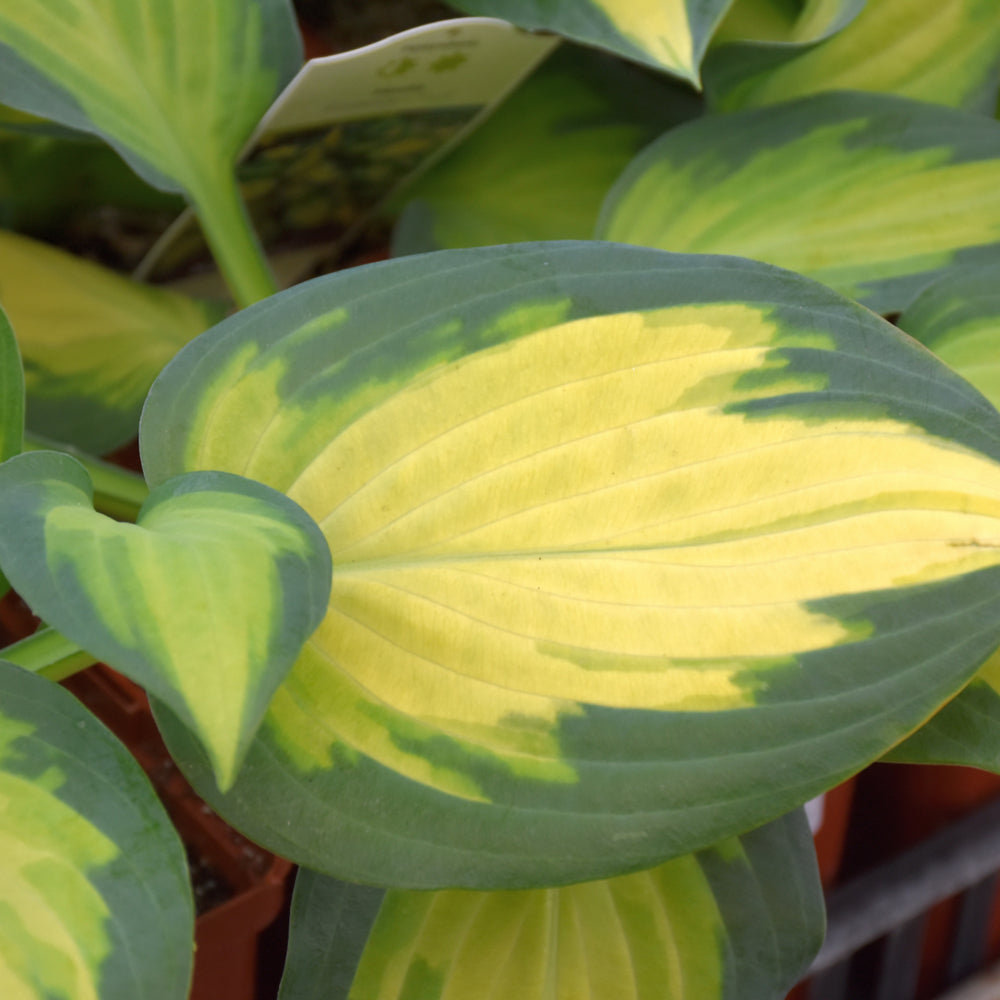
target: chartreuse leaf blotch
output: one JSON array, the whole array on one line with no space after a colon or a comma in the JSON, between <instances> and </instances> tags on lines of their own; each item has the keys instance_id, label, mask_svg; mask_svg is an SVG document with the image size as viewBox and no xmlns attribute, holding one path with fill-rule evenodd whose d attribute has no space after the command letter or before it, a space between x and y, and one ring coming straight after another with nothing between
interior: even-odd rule
<instances>
[{"instance_id":1,"label":"chartreuse leaf blotch","mask_svg":"<svg viewBox=\"0 0 1000 1000\"><path fill-rule=\"evenodd\" d=\"M154 378L178 349L223 316L223 308L171 292L138 284L97 265L38 242L10 233L0 233L0 300L15 327L26 371L28 429L35 433L101 455L135 438L142 404Z\"/></svg>"},{"instance_id":2,"label":"chartreuse leaf blotch","mask_svg":"<svg viewBox=\"0 0 1000 1000\"><path fill-rule=\"evenodd\" d=\"M824 913L810 837L804 819L796 813L758 830L648 870L611 879L557 888L502 892L389 890L380 901L380 891L344 883L305 869L298 874L292 908L289 950L279 1000L402 1000L406 997L508 1000L748 1000L783 995L818 948L823 933Z\"/></svg>"},{"instance_id":3,"label":"chartreuse leaf blotch","mask_svg":"<svg viewBox=\"0 0 1000 1000\"><path fill-rule=\"evenodd\" d=\"M585 0L572 4L553 4L545 0L459 0L456 6L470 13L501 17L527 28L550 30L584 43L601 47L630 59L664 69L697 85L700 79L700 63L713 32L733 0Z\"/></svg>"},{"instance_id":4,"label":"chartreuse leaf blotch","mask_svg":"<svg viewBox=\"0 0 1000 1000\"><path fill-rule=\"evenodd\" d=\"M151 492L134 525L116 522L92 510L92 486L83 468L71 458L47 451L21 455L0 467L0 517L19 528L0 539L0 564L35 613L91 654L111 664L171 706L192 727L207 748L219 785L228 788L273 694L324 613L330 584L330 557L323 535L297 505L266 487L222 472L179 477Z\"/></svg>"},{"instance_id":5,"label":"chartreuse leaf blotch","mask_svg":"<svg viewBox=\"0 0 1000 1000\"><path fill-rule=\"evenodd\" d=\"M673 130L645 150L622 175L606 201L598 227L600 238L687 252L736 254L783 266L815 278L883 313L903 310L922 289L953 265L1000 260L1000 125L992 119L883 94L843 93L819 95L760 109L700 119Z\"/></svg>"},{"instance_id":6,"label":"chartreuse leaf blotch","mask_svg":"<svg viewBox=\"0 0 1000 1000\"><path fill-rule=\"evenodd\" d=\"M336 566L327 614L278 692L249 755L254 775L220 797L184 728L163 719L173 753L216 806L256 839L303 864L350 880L408 887L519 888L604 877L657 864L785 813L887 751L960 689L1000 641L1000 622L983 612L1000 588L1000 416L974 389L889 324L811 280L733 257L688 257L621 245L543 244L429 254L320 279L232 317L182 350L150 391L140 437L150 481L216 467L265 482L299 502L323 530Z\"/></svg>"},{"instance_id":7,"label":"chartreuse leaf blotch","mask_svg":"<svg viewBox=\"0 0 1000 1000\"><path fill-rule=\"evenodd\" d=\"M193 906L183 846L149 783L128 751L64 689L0 660L0 898L0 993L11 1000L183 1000L187 995L192 956Z\"/></svg>"},{"instance_id":8,"label":"chartreuse leaf blotch","mask_svg":"<svg viewBox=\"0 0 1000 1000\"><path fill-rule=\"evenodd\" d=\"M834 90L860 90L882 92L989 114L995 109L1000 72L1000 8L991 0L879 0L865 4L852 22L815 45L792 47L786 44L765 54L758 46L727 46L712 54L705 66L706 87L719 111L778 103L808 94ZM794 28L785 42L798 40Z\"/></svg>"}]
</instances>

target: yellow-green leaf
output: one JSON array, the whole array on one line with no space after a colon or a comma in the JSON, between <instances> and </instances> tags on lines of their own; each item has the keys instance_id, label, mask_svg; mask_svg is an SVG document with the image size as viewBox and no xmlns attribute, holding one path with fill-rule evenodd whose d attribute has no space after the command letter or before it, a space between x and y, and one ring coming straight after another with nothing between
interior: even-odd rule
<instances>
[{"instance_id":1,"label":"yellow-green leaf","mask_svg":"<svg viewBox=\"0 0 1000 1000\"><path fill-rule=\"evenodd\" d=\"M0 536L0 565L18 591L38 615L92 655L116 667L170 705L194 728L208 750L219 785L229 786L273 694L323 614L330 586L329 551L317 528L295 504L266 487L218 472L176 478L150 493L135 524L118 523L92 510L92 486L82 466L66 455L34 451L0 465L0 520L19 529Z\"/></svg>"},{"instance_id":2,"label":"yellow-green leaf","mask_svg":"<svg viewBox=\"0 0 1000 1000\"><path fill-rule=\"evenodd\" d=\"M577 0L573 3L553 3L548 0L457 0L456 6L469 13L500 17L527 28L551 30L578 41L604 48L630 59L664 69L697 85L700 80L700 63L712 34L733 0Z\"/></svg>"},{"instance_id":3,"label":"yellow-green leaf","mask_svg":"<svg viewBox=\"0 0 1000 1000\"><path fill-rule=\"evenodd\" d=\"M686 252L735 254L769 262L813 277L881 312L901 311L930 282L955 264L1000 261L1000 124L988 118L883 94L843 93L819 95L761 109L703 118L674 129L644 151L622 175L605 204L598 230L600 238Z\"/></svg>"},{"instance_id":4,"label":"yellow-green leaf","mask_svg":"<svg viewBox=\"0 0 1000 1000\"><path fill-rule=\"evenodd\" d=\"M64 689L0 660L0 994L7 1000L103 1000L120 997L132 1000L185 1000L191 971L194 915L184 849L150 784L129 752Z\"/></svg>"},{"instance_id":5,"label":"yellow-green leaf","mask_svg":"<svg viewBox=\"0 0 1000 1000\"><path fill-rule=\"evenodd\" d=\"M754 832L648 870L611 879L558 888L521 891L387 892L349 885L304 869L297 877L292 908L289 948L279 1000L483 1000L747 1000L784 995L818 948L823 936L824 911L810 835L804 819L797 813Z\"/></svg>"},{"instance_id":6,"label":"yellow-green leaf","mask_svg":"<svg viewBox=\"0 0 1000 1000\"><path fill-rule=\"evenodd\" d=\"M600 52L563 44L482 127L405 191L409 204L395 230L392 249L396 255L446 248L490 245L541 239L586 239L592 234L603 199L612 183L639 150L667 128L700 113L701 103L690 90Z\"/></svg>"},{"instance_id":7,"label":"yellow-green leaf","mask_svg":"<svg viewBox=\"0 0 1000 1000\"><path fill-rule=\"evenodd\" d=\"M996 104L1000 75L1000 6L993 0L870 0L855 18L839 32L827 35L819 44L797 47L726 46L714 52L705 66L706 86L715 106L724 111L771 104L818 92L847 89L882 92L991 114ZM799 40L793 28L791 40Z\"/></svg>"},{"instance_id":8,"label":"yellow-green leaf","mask_svg":"<svg viewBox=\"0 0 1000 1000\"><path fill-rule=\"evenodd\" d=\"M988 613L1000 588L1000 413L934 357L874 314L806 278L741 259L674 255L619 244L569 243L441 252L349 271L300 286L229 319L181 351L152 388L140 429L145 466L152 483L194 469L223 469L263 481L299 502L324 530L336 566L328 613L277 694L231 794L213 792L197 747L177 724L164 719L173 753L218 809L257 840L306 865L352 880L411 887L519 888L615 875L691 851L785 813L882 754L957 692L1000 642L1000 620Z\"/></svg>"},{"instance_id":9,"label":"yellow-green leaf","mask_svg":"<svg viewBox=\"0 0 1000 1000\"><path fill-rule=\"evenodd\" d=\"M0 300L13 324L24 360L27 392L27 423L30 431L101 455L136 437L142 403L154 378L179 348L223 316L222 307L133 282L98 265L21 236L0 232Z\"/></svg>"}]
</instances>

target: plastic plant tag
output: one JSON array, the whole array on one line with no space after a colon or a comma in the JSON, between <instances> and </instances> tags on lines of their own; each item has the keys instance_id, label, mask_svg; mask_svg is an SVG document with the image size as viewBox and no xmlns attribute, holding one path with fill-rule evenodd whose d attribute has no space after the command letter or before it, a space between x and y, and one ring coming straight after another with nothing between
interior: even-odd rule
<instances>
[{"instance_id":1,"label":"plastic plant tag","mask_svg":"<svg viewBox=\"0 0 1000 1000\"><path fill-rule=\"evenodd\" d=\"M238 172L242 193L263 244L269 253L311 245L313 249L295 257L293 278L301 277L320 259L348 242L365 224L375 208L406 181L434 161L483 121L515 86L559 43L557 38L532 35L504 21L490 18L462 18L425 25L346 53L309 60L261 120L242 156ZM208 260L207 247L190 210L179 217L138 268L136 277L166 280Z\"/></svg>"}]
</instances>

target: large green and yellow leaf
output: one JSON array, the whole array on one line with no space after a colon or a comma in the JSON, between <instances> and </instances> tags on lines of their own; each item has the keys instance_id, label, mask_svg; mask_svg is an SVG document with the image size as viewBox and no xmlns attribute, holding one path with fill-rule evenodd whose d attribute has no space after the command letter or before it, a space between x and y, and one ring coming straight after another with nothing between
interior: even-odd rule
<instances>
[{"instance_id":1,"label":"large green and yellow leaf","mask_svg":"<svg viewBox=\"0 0 1000 1000\"><path fill-rule=\"evenodd\" d=\"M825 35L818 44L770 46L741 44L727 45L714 51L705 64L706 87L715 106L724 111L782 102L812 93L846 89L882 92L992 114L1000 84L1000 6L993 0L871 0L841 31ZM797 41L802 22L798 22L787 41Z\"/></svg>"},{"instance_id":2,"label":"large green and yellow leaf","mask_svg":"<svg viewBox=\"0 0 1000 1000\"><path fill-rule=\"evenodd\" d=\"M737 258L687 257L627 246L570 243L442 252L347 271L300 286L232 317L182 350L152 388L140 428L144 465L153 484L188 470L223 469L263 481L299 502L324 530L336 566L327 616L278 691L231 794L215 792L196 742L161 712L175 756L219 811L257 840L304 864L350 880L408 887L518 888L604 877L659 864L785 813L885 752L961 688L1000 642L1000 620L988 613L999 588L1000 416L975 390L899 331L859 306L800 276Z\"/></svg>"},{"instance_id":3,"label":"large green and yellow leaf","mask_svg":"<svg viewBox=\"0 0 1000 1000\"><path fill-rule=\"evenodd\" d=\"M168 703L196 731L206 747L219 785L229 787L273 694L322 617L331 585L329 552L320 531L293 502L262 485L220 472L178 477L152 491L133 526L94 512L92 484L80 464L67 456L47 451L22 454L0 466L0 521L18 528L0 535L0 565L22 597L41 618L97 658L107 662Z\"/></svg>"},{"instance_id":4,"label":"large green and yellow leaf","mask_svg":"<svg viewBox=\"0 0 1000 1000\"><path fill-rule=\"evenodd\" d=\"M1000 261L1000 124L989 118L882 94L844 93L818 95L762 109L703 118L674 129L644 151L620 178L604 207L598 230L600 238L686 252L735 254L765 261L811 276L883 313L901 311L930 283L956 264Z\"/></svg>"},{"instance_id":5,"label":"large green and yellow leaf","mask_svg":"<svg viewBox=\"0 0 1000 1000\"><path fill-rule=\"evenodd\" d=\"M691 91L603 53L565 44L546 61L482 127L405 192L410 202L396 228L392 245L395 255L438 249L488 245L546 239L586 239L591 235L607 190L637 152L666 129L700 113L701 103Z\"/></svg>"},{"instance_id":6,"label":"large green and yellow leaf","mask_svg":"<svg viewBox=\"0 0 1000 1000\"><path fill-rule=\"evenodd\" d=\"M13 323L24 360L27 395L27 426L33 432L102 455L134 438L146 393L158 373L179 348L223 316L223 307L134 282L98 265L22 236L0 232L0 301Z\"/></svg>"},{"instance_id":7,"label":"large green and yellow leaf","mask_svg":"<svg viewBox=\"0 0 1000 1000\"><path fill-rule=\"evenodd\" d=\"M957 271L928 288L899 320L899 325L935 353L982 392L996 406L1000 401L1000 289L995 268L970 268ZM994 653L964 690L911 737L892 751L889 760L965 764L1000 772L1000 652Z\"/></svg>"},{"instance_id":8,"label":"large green and yellow leaf","mask_svg":"<svg viewBox=\"0 0 1000 1000\"><path fill-rule=\"evenodd\" d=\"M303 870L297 875L281 1000L471 1000L757 1000L784 995L817 950L823 937L824 909L808 827L798 812L753 832L648 870L612 879L550 889L485 892L461 890L426 892L391 890L385 894Z\"/></svg>"},{"instance_id":9,"label":"large green and yellow leaf","mask_svg":"<svg viewBox=\"0 0 1000 1000\"><path fill-rule=\"evenodd\" d=\"M183 846L145 776L127 750L64 689L0 660L0 994L7 1000L185 1000L191 971L194 922L192 898Z\"/></svg>"},{"instance_id":10,"label":"large green and yellow leaf","mask_svg":"<svg viewBox=\"0 0 1000 1000\"><path fill-rule=\"evenodd\" d=\"M554 31L574 40L603 48L629 59L664 69L697 85L700 80L700 63L713 32L734 0L577 0L571 3L554 3L550 0L456 0L455 6L469 13L500 17L526 28Z\"/></svg>"}]
</instances>

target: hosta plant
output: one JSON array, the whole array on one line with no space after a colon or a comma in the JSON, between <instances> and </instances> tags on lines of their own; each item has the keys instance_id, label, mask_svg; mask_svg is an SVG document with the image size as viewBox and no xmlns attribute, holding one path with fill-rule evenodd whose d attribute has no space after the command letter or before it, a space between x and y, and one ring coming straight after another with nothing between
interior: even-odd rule
<instances>
[{"instance_id":1,"label":"hosta plant","mask_svg":"<svg viewBox=\"0 0 1000 1000\"><path fill-rule=\"evenodd\" d=\"M338 272L278 293L246 222L232 174L244 138L300 58L286 0L69 0L57 10L0 0L0 99L22 112L103 137L147 182L184 195L198 213L238 309L219 323L221 306L136 284L13 234L0 241L0 494L0 571L47 625L0 655L0 985L9 997L184 998L190 976L192 911L182 848L150 786L124 748L55 681L100 659L145 687L172 757L209 804L246 836L299 864L282 998L778 999L805 969L822 936L822 902L803 804L880 757L998 766L1000 535L1000 414L994 406L996 307L989 280L1000 242L1000 126L992 119L1000 58L1000 10L971 0L954 0L929 55L919 26L926 0L590 2L560 7L526 0L463 5L608 48L653 70L568 50L528 83L522 97L416 186L396 244L408 250L453 247ZM933 106L908 89L920 74L878 74L865 53L888 17L909 59L961 61L964 77ZM141 482L67 445L105 452L130 437L140 409ZM481 149L520 153L529 177L484 168Z\"/></svg>"}]
</instances>

